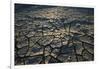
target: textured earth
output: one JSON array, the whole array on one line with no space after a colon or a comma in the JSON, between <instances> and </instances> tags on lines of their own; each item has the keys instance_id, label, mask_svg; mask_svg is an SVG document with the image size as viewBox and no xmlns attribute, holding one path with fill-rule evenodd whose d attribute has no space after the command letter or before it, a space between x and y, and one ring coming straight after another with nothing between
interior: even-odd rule
<instances>
[{"instance_id":1,"label":"textured earth","mask_svg":"<svg viewBox=\"0 0 100 69\"><path fill-rule=\"evenodd\" d=\"M38 64L42 64L57 63L72 62L89 61L93 61L94 59L94 9L92 8L73 7L55 6L37 5L16 4L15 4L15 37L15 65L19 65Z\"/></svg>"}]
</instances>

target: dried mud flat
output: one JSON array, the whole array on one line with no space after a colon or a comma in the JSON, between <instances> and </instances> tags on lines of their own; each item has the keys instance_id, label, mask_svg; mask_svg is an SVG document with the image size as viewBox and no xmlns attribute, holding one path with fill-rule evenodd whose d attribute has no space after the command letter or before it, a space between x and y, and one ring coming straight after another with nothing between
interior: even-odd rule
<instances>
[{"instance_id":1,"label":"dried mud flat","mask_svg":"<svg viewBox=\"0 0 100 69\"><path fill-rule=\"evenodd\" d=\"M15 26L14 24L15 30L15 40L14 38L15 44L15 65L19 65L38 64L42 64L57 63L72 62L89 61L93 61L94 59L94 9L92 8L69 7L57 6L36 5L17 4L15 4Z\"/></svg>"}]
</instances>

